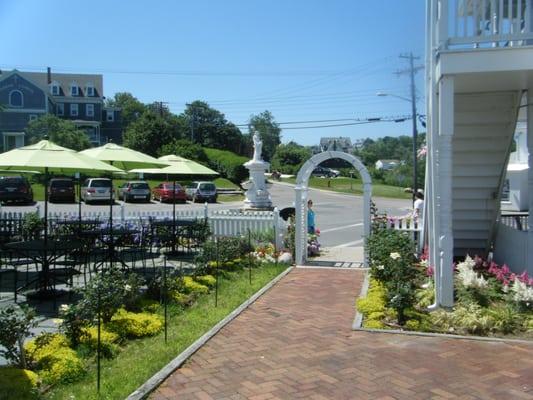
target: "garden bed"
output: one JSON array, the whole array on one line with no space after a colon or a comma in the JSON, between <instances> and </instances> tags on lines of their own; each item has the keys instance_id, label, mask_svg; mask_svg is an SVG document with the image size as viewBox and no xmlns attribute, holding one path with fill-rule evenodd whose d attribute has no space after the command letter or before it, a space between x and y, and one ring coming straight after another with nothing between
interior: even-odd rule
<instances>
[{"instance_id":1,"label":"garden bed","mask_svg":"<svg viewBox=\"0 0 533 400\"><path fill-rule=\"evenodd\" d=\"M213 243L205 243L204 259L197 262L205 266L194 276L169 276L166 281L160 277L144 285L132 274L126 275L118 271L91 282L83 292L82 300L74 305L61 307L62 328L60 333L39 335L25 344L24 361L15 359L13 367L0 371L0 375L15 374L17 378L0 382L0 393L12 392L16 400L37 398L56 399L124 399L200 337L288 267L288 265L274 262L275 258L267 254L272 251L272 245L261 245L251 254L247 243L239 239L222 238L218 264L208 255ZM85 316L95 311L94 302L97 297L100 305L98 309L102 322L101 345L101 390L98 396L96 365L97 329L93 319ZM163 332L164 308L158 300L161 296L168 301L168 320L167 343ZM19 369L22 364L28 365L26 371ZM217 288L215 279L217 269L219 279ZM13 382L17 382L19 387L13 388ZM230 254L242 255L236 258Z\"/></svg>"},{"instance_id":2,"label":"garden bed","mask_svg":"<svg viewBox=\"0 0 533 400\"><path fill-rule=\"evenodd\" d=\"M502 266L477 258L466 257L464 261L450 267L455 269L455 304L451 310L439 309L430 313L427 308L434 302L433 269L423 254L418 260L414 256L414 245L407 235L380 227L374 227L373 235L368 242L370 254L369 289L356 302L357 314L354 324L354 329L392 332L409 332L473 338L477 337L510 340L533 340L533 280L525 273L519 275L511 272L507 266Z\"/></svg>"}]
</instances>

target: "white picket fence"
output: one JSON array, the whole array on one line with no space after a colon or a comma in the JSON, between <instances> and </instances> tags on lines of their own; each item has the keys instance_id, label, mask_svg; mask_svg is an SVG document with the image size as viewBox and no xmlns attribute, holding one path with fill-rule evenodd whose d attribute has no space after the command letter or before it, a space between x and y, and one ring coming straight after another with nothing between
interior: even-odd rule
<instances>
[{"instance_id":1,"label":"white picket fence","mask_svg":"<svg viewBox=\"0 0 533 400\"><path fill-rule=\"evenodd\" d=\"M415 239L416 237L417 249L419 252L423 252L424 236L424 229L423 224L413 220L410 218L391 218L387 220L387 228L400 231L409 233Z\"/></svg>"},{"instance_id":2,"label":"white picket fence","mask_svg":"<svg viewBox=\"0 0 533 400\"><path fill-rule=\"evenodd\" d=\"M202 209L176 210L176 219L207 219L213 236L244 236L251 232L267 232L273 230L275 235L277 249L281 249L283 245L283 237L286 230L286 224L279 216L279 210L269 211L220 210L210 209L207 204ZM172 211L127 211L122 204L119 210L113 214L113 221L117 223L136 223L146 222L150 219L162 220L166 219L170 220L174 217ZM49 221L79 219L79 213L70 211L68 212L48 212ZM98 219L105 223L109 218L109 212L82 212L82 219L87 220ZM24 215L36 211L27 211L23 212L0 212L0 221L22 219ZM37 207L37 211L41 217L45 215L41 207Z\"/></svg>"}]
</instances>

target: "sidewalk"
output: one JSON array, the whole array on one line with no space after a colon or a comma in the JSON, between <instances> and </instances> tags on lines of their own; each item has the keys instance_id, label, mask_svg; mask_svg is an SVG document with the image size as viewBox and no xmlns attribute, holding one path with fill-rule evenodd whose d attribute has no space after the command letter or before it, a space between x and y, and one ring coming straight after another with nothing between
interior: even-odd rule
<instances>
[{"instance_id":1,"label":"sidewalk","mask_svg":"<svg viewBox=\"0 0 533 400\"><path fill-rule=\"evenodd\" d=\"M350 331L354 313L354 300L360 289L365 272L355 269L325 269L295 269L248 309L222 330L193 356L183 367L175 371L152 395L152 399L360 399L533 399L533 345L523 345L451 339L356 332Z\"/></svg>"}]
</instances>

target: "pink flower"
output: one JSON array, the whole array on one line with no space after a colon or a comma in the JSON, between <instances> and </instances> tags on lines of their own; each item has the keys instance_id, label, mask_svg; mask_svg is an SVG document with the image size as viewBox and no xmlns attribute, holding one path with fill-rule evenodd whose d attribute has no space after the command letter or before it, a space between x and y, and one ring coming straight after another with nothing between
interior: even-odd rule
<instances>
[{"instance_id":1,"label":"pink flower","mask_svg":"<svg viewBox=\"0 0 533 400\"><path fill-rule=\"evenodd\" d=\"M429 265L426 270L426 274L428 277L432 277L434 274L434 267L430 265Z\"/></svg>"}]
</instances>

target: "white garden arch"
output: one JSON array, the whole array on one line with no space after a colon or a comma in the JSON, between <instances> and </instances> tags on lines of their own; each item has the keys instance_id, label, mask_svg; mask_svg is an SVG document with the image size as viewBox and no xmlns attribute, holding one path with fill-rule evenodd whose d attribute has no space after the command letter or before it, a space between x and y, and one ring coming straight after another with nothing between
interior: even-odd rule
<instances>
[{"instance_id":1,"label":"white garden arch","mask_svg":"<svg viewBox=\"0 0 533 400\"><path fill-rule=\"evenodd\" d=\"M307 259L307 206L308 182L312 172L321 162L331 159L337 158L342 159L352 164L359 173L363 182L363 192L364 200L363 209L364 237L370 236L370 214L372 185L370 176L367 169L358 158L348 153L336 151L326 151L316 154L303 164L297 176L295 190L295 253L297 265L303 265ZM368 268L368 255L365 245L364 260L364 266Z\"/></svg>"}]
</instances>

